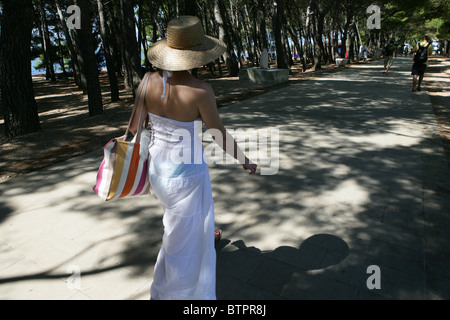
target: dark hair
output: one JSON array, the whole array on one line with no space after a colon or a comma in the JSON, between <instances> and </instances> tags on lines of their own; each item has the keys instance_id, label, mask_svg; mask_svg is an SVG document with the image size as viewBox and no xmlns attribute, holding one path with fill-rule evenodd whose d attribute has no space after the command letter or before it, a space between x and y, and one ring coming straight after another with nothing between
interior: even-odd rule
<instances>
[{"instance_id":1,"label":"dark hair","mask_svg":"<svg viewBox=\"0 0 450 320\"><path fill-rule=\"evenodd\" d=\"M425 40L428 42L430 42L430 40L429 36L426 36L425 34L424 39Z\"/></svg>"}]
</instances>

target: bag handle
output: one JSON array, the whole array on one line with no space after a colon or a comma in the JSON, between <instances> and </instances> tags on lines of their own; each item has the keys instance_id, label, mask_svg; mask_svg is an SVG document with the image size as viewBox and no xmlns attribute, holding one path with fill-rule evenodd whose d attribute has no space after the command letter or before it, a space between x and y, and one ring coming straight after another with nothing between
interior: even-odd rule
<instances>
[{"instance_id":1,"label":"bag handle","mask_svg":"<svg viewBox=\"0 0 450 320\"><path fill-rule=\"evenodd\" d=\"M146 91L151 73L147 72L139 85L137 89L137 93L135 98L134 107L131 115L129 120L127 128L122 140L124 141L127 139L131 123L137 110L141 107L141 112L140 112L138 125L136 135L136 142L140 143L141 134L143 126L143 122L145 119L143 115L145 111L145 95L146 97L145 91Z\"/></svg>"}]
</instances>

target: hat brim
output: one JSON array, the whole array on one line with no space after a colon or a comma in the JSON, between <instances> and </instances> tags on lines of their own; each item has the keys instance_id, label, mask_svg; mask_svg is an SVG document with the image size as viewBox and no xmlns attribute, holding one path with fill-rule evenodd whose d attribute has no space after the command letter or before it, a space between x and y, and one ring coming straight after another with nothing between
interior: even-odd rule
<instances>
[{"instance_id":1,"label":"hat brim","mask_svg":"<svg viewBox=\"0 0 450 320\"><path fill-rule=\"evenodd\" d=\"M188 70L205 65L215 60L223 54L226 50L226 46L224 42L216 38L208 36L205 36L205 41L200 45L187 49L175 49L168 46L166 39L161 40L157 42L148 50L147 55L148 60L157 68L169 71L179 71Z\"/></svg>"}]
</instances>

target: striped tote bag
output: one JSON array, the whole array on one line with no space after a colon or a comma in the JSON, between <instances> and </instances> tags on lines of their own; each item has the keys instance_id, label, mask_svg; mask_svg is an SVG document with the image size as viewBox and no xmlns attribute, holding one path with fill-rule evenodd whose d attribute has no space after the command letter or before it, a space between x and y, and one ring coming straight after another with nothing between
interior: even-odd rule
<instances>
[{"instance_id":1,"label":"striped tote bag","mask_svg":"<svg viewBox=\"0 0 450 320\"><path fill-rule=\"evenodd\" d=\"M148 152L148 145L150 138L150 133L147 129L143 128L145 120L144 115L146 113L145 104L145 93L143 93L147 87L150 73L147 73L138 87L134 106L125 135L121 137L110 140L104 147L104 156L98 171L94 191L100 198L106 201L122 198L140 195L145 195L150 193L150 184L148 174L149 159ZM130 125L137 110L140 110L139 123L137 133L132 141L127 141Z\"/></svg>"}]
</instances>

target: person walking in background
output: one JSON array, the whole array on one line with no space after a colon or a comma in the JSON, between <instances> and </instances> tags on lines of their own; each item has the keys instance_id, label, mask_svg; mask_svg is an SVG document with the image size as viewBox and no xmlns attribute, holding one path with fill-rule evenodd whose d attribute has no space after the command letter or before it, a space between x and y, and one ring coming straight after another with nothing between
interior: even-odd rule
<instances>
[{"instance_id":1,"label":"person walking in background","mask_svg":"<svg viewBox=\"0 0 450 320\"><path fill-rule=\"evenodd\" d=\"M195 78L189 71L214 61L224 53L226 46L221 40L205 35L200 19L193 16L180 16L170 21L167 28L167 38L156 42L148 51L147 56L149 60L159 71L151 74L145 96L145 103L152 134L149 146L149 173L152 190L164 208L164 231L161 248L156 261L150 295L152 300L216 300L216 254L214 244L214 210L211 185L207 163L205 162L201 136L202 122L209 129L215 131L214 140L225 151L239 161L243 168L255 174L257 166L246 157L223 125L217 109L214 92L208 84ZM136 112L130 127L131 132L136 133L140 114Z\"/></svg>"},{"instance_id":2,"label":"person walking in background","mask_svg":"<svg viewBox=\"0 0 450 320\"><path fill-rule=\"evenodd\" d=\"M414 62L412 67L413 83L413 92L417 91L421 91L421 86L426 68L428 63L428 57L432 54L433 50L430 40L428 36L424 36L422 42L416 44L415 48L413 50L413 60Z\"/></svg>"},{"instance_id":3,"label":"person walking in background","mask_svg":"<svg viewBox=\"0 0 450 320\"><path fill-rule=\"evenodd\" d=\"M392 38L387 46L386 44L386 46L383 51L384 59L384 74L388 74L390 68L393 62L394 54L396 58L397 56L397 47L395 46L395 42Z\"/></svg>"},{"instance_id":4,"label":"person walking in background","mask_svg":"<svg viewBox=\"0 0 450 320\"><path fill-rule=\"evenodd\" d=\"M364 45L365 46L360 46L360 59L364 61L365 62L367 61L368 57L368 47Z\"/></svg>"}]
</instances>

